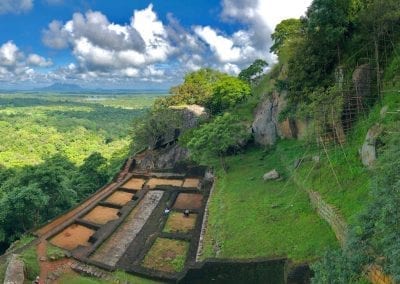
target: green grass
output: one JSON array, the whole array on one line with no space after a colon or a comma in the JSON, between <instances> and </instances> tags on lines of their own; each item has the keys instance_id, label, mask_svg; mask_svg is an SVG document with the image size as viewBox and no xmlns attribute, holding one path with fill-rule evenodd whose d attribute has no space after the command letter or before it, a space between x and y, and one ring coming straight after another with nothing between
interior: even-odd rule
<instances>
[{"instance_id":1,"label":"green grass","mask_svg":"<svg viewBox=\"0 0 400 284\"><path fill-rule=\"evenodd\" d=\"M26 276L28 280L34 280L40 273L40 269L37 257L36 247L34 246L26 250L21 254L21 258L23 261L25 265L26 272Z\"/></svg>"},{"instance_id":2,"label":"green grass","mask_svg":"<svg viewBox=\"0 0 400 284\"><path fill-rule=\"evenodd\" d=\"M24 234L26 235L21 236L19 240L18 240L13 243L12 244L9 249L13 251L23 247L28 244L35 240L36 238L35 236L28 234Z\"/></svg>"},{"instance_id":3,"label":"green grass","mask_svg":"<svg viewBox=\"0 0 400 284\"><path fill-rule=\"evenodd\" d=\"M216 172L218 177L214 194L210 202L209 222L205 240L205 257L212 257L217 256L223 258L246 258L263 257L286 256L298 262L315 259L329 246L336 247L337 243L334 235L327 224L319 218L310 205L306 192L290 180L286 165L281 162L280 153L273 150L266 152L261 149L249 149L245 154L228 158L229 172L226 174L221 171ZM262 177L264 173L275 168L284 176L283 180L277 181L263 182Z\"/></svg>"},{"instance_id":4,"label":"green grass","mask_svg":"<svg viewBox=\"0 0 400 284\"><path fill-rule=\"evenodd\" d=\"M47 244L46 251L46 256L50 261L54 261L65 257L65 252L61 249L57 247L50 244Z\"/></svg>"}]
</instances>

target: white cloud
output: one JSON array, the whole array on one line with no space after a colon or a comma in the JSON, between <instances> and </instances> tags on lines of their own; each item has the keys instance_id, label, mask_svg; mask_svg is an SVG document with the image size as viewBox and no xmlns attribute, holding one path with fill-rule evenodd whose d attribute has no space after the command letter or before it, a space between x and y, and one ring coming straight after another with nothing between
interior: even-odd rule
<instances>
[{"instance_id":1,"label":"white cloud","mask_svg":"<svg viewBox=\"0 0 400 284\"><path fill-rule=\"evenodd\" d=\"M92 72L96 73L96 77L107 77L111 74L117 76L137 77L141 74L152 76L158 76L163 71L155 70L154 64L166 62L174 51L168 39L168 34L166 28L162 22L158 19L157 15L153 10L153 6L149 5L145 10L135 10L129 24L124 25L112 23L100 12L89 11L85 14L75 13L72 18L64 24L60 22L56 21L51 22L47 30L43 31L43 35L42 40L47 46L58 49L70 47L79 65L69 71L82 74ZM145 66L153 66L148 68Z\"/></svg>"},{"instance_id":2,"label":"white cloud","mask_svg":"<svg viewBox=\"0 0 400 284\"><path fill-rule=\"evenodd\" d=\"M46 59L43 57L36 54L30 54L27 59L27 64L31 66L48 67L52 65L53 64L51 60Z\"/></svg>"},{"instance_id":3,"label":"white cloud","mask_svg":"<svg viewBox=\"0 0 400 284\"><path fill-rule=\"evenodd\" d=\"M14 13L17 14L31 10L33 6L33 0L1 0L0 3L0 14Z\"/></svg>"},{"instance_id":4,"label":"white cloud","mask_svg":"<svg viewBox=\"0 0 400 284\"><path fill-rule=\"evenodd\" d=\"M270 0L266 0L262 1L260 0L258 6L258 10L264 15L263 19L273 31L278 23L279 24L282 20L290 18L298 18L305 14L306 9L312 4L312 0L282 0L278 1Z\"/></svg>"},{"instance_id":5,"label":"white cloud","mask_svg":"<svg viewBox=\"0 0 400 284\"><path fill-rule=\"evenodd\" d=\"M164 82L168 81L174 84L182 79L186 72L193 71L203 67L209 67L233 74L237 74L256 59L260 58L270 62L274 62L274 56L269 53L271 42L270 36L276 24L285 18L292 17L298 17L303 14L312 0L221 0L222 10L220 19L227 24L240 24L240 28L233 32L229 33L222 32L214 26L205 26L195 25L191 27L184 27L171 14L167 14L167 22L163 23L155 12L152 4L142 10L134 10L128 23L122 24L112 23L102 12L90 11L83 13L75 13L70 20L64 23L57 21L51 22L47 29L43 31L42 38L44 44L55 49L70 49L75 58L75 62L65 67L59 68L47 77L62 80L85 80L93 82L111 83L144 82ZM32 62L40 62L36 66L49 64L48 60L35 58ZM62 0L46 0L54 3Z\"/></svg>"},{"instance_id":6,"label":"white cloud","mask_svg":"<svg viewBox=\"0 0 400 284\"><path fill-rule=\"evenodd\" d=\"M209 44L211 49L216 55L220 62L235 62L239 60L241 55L241 50L237 47L234 46L233 40L228 38L221 35L217 35L217 32L208 26L204 27L198 27L194 28L196 33L201 38L208 44Z\"/></svg>"},{"instance_id":7,"label":"white cloud","mask_svg":"<svg viewBox=\"0 0 400 284\"><path fill-rule=\"evenodd\" d=\"M35 54L30 54L27 56L22 52L20 50L12 41L8 41L0 46L0 81L18 82L28 80L32 80L37 74L33 68L36 67L47 67L53 64L50 60L45 58L39 55Z\"/></svg>"}]
</instances>

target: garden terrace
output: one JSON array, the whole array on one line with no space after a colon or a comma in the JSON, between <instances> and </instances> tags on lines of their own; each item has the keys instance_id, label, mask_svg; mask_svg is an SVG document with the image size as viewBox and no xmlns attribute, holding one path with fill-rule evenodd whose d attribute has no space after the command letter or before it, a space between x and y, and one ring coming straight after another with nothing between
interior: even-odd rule
<instances>
[{"instance_id":1,"label":"garden terrace","mask_svg":"<svg viewBox=\"0 0 400 284\"><path fill-rule=\"evenodd\" d=\"M47 240L53 245L68 251L75 260L107 270L122 270L130 273L157 279L176 280L182 275L189 265L195 263L206 204L212 183L204 181L205 168L189 169L185 172L170 172L160 171L144 172L134 171L126 174L124 178L119 177L119 181L104 187L83 203L65 214L68 218L61 216L35 232L42 240ZM184 210L189 210L188 216L184 214Z\"/></svg>"}]
</instances>

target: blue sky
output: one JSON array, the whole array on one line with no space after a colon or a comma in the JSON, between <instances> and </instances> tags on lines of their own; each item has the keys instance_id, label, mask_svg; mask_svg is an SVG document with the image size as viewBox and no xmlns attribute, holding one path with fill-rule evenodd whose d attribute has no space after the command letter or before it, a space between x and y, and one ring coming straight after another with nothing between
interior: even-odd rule
<instances>
[{"instance_id":1,"label":"blue sky","mask_svg":"<svg viewBox=\"0 0 400 284\"><path fill-rule=\"evenodd\" d=\"M273 57L269 53L270 35L276 24L283 19L302 15L312 0L214 0L210 1L198 0L183 1L179 0L157 0L153 1L133 0L0 0L0 88L26 88L49 85L55 82L75 83L87 87L120 88L167 88L180 82L185 73L204 67L210 67L236 75L242 69L259 57L272 63Z\"/></svg>"}]
</instances>

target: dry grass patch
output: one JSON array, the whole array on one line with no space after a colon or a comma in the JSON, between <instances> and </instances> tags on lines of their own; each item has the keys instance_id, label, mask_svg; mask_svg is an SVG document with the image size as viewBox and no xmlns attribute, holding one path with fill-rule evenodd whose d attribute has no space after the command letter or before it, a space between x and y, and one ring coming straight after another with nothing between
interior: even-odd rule
<instances>
[{"instance_id":1,"label":"dry grass patch","mask_svg":"<svg viewBox=\"0 0 400 284\"><path fill-rule=\"evenodd\" d=\"M119 218L118 214L119 210L118 209L102 206L97 206L82 218L84 219L83 220L103 225L112 220L115 220Z\"/></svg>"},{"instance_id":2,"label":"dry grass patch","mask_svg":"<svg viewBox=\"0 0 400 284\"><path fill-rule=\"evenodd\" d=\"M178 233L184 233L188 232L194 228L195 226L196 221L197 217L197 214L191 214L187 217L186 217L182 214L184 213L172 212L169 216L166 224L164 230L165 232Z\"/></svg>"},{"instance_id":3,"label":"dry grass patch","mask_svg":"<svg viewBox=\"0 0 400 284\"><path fill-rule=\"evenodd\" d=\"M105 200L106 202L118 205L123 206L130 201L131 201L134 195L135 194L127 192L121 191L117 191L115 192Z\"/></svg>"},{"instance_id":4,"label":"dry grass patch","mask_svg":"<svg viewBox=\"0 0 400 284\"><path fill-rule=\"evenodd\" d=\"M189 245L189 243L184 241L175 240L163 238L158 238L155 242L146 256L142 264L145 267L157 270L174 273L183 270Z\"/></svg>"},{"instance_id":5,"label":"dry grass patch","mask_svg":"<svg viewBox=\"0 0 400 284\"><path fill-rule=\"evenodd\" d=\"M177 198L174 204L173 208L176 209L199 209L202 205L203 197L201 194L181 193L180 193Z\"/></svg>"},{"instance_id":6,"label":"dry grass patch","mask_svg":"<svg viewBox=\"0 0 400 284\"><path fill-rule=\"evenodd\" d=\"M180 187L182 186L183 180L175 179L169 179L155 178L151 178L147 183L146 185L151 189L155 188L157 186L173 186Z\"/></svg>"},{"instance_id":7,"label":"dry grass patch","mask_svg":"<svg viewBox=\"0 0 400 284\"><path fill-rule=\"evenodd\" d=\"M91 236L95 233L95 231L84 226L76 224L72 224L54 237L49 242L54 245L68 250L72 250L78 247L79 245L84 246L88 246L90 245L88 241Z\"/></svg>"},{"instance_id":8,"label":"dry grass patch","mask_svg":"<svg viewBox=\"0 0 400 284\"><path fill-rule=\"evenodd\" d=\"M142 187L146 180L138 178L131 178L129 181L122 185L123 188L129 189L138 190L142 189Z\"/></svg>"},{"instance_id":9,"label":"dry grass patch","mask_svg":"<svg viewBox=\"0 0 400 284\"><path fill-rule=\"evenodd\" d=\"M184 180L183 187L188 188L199 188L200 184L200 180L195 178L188 178Z\"/></svg>"}]
</instances>

